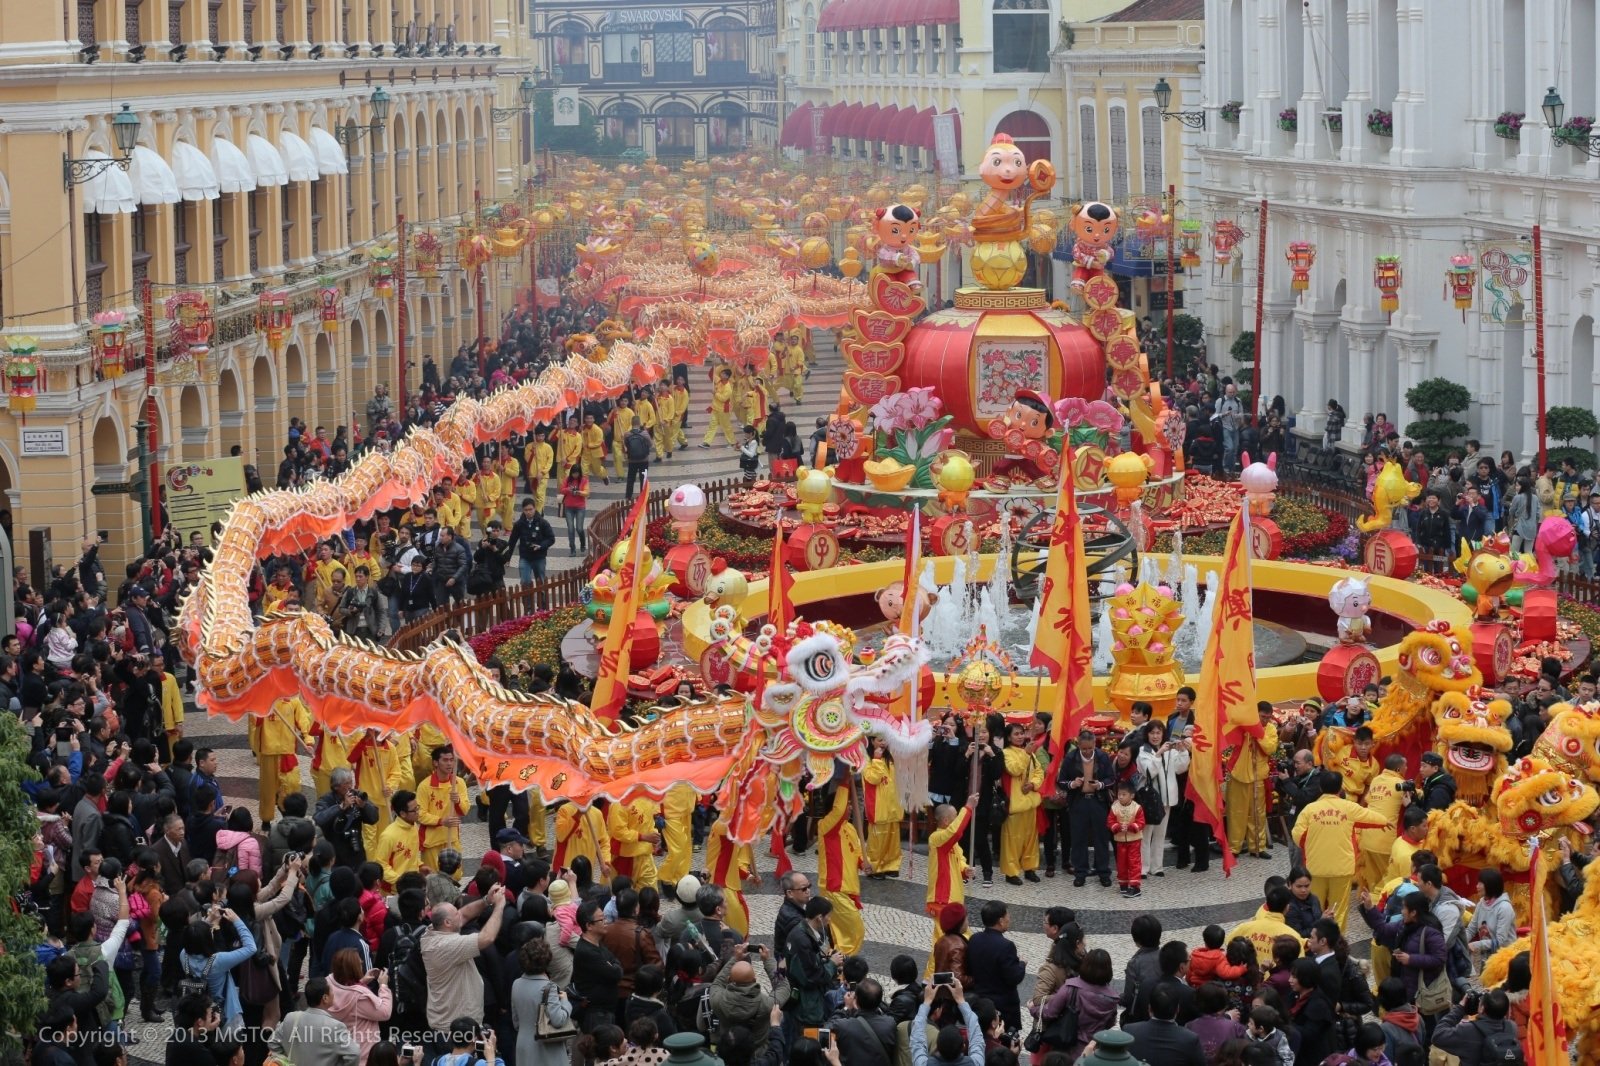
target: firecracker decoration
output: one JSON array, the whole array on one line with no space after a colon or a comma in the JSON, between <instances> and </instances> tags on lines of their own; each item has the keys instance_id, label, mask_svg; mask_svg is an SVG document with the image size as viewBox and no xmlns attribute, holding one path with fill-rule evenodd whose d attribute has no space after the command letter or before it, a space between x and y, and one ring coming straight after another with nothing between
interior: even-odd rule
<instances>
[{"instance_id":1,"label":"firecracker decoration","mask_svg":"<svg viewBox=\"0 0 1600 1066\"><path fill-rule=\"evenodd\" d=\"M1459 253L1451 257L1445 276L1445 295L1452 299L1456 308L1462 312L1462 320L1466 320L1466 313L1473 303L1477 280L1474 257L1467 253Z\"/></svg>"},{"instance_id":2,"label":"firecracker decoration","mask_svg":"<svg viewBox=\"0 0 1600 1066\"><path fill-rule=\"evenodd\" d=\"M1309 290L1310 280L1310 273L1316 257L1316 248L1313 243L1302 241L1289 242L1285 255L1292 272L1291 289L1299 294Z\"/></svg>"},{"instance_id":3,"label":"firecracker decoration","mask_svg":"<svg viewBox=\"0 0 1600 1066\"><path fill-rule=\"evenodd\" d=\"M340 328L340 308L342 293L338 286L324 285L318 289L318 301L321 329L325 333L337 333Z\"/></svg>"},{"instance_id":4,"label":"firecracker decoration","mask_svg":"<svg viewBox=\"0 0 1600 1066\"><path fill-rule=\"evenodd\" d=\"M275 353L281 351L293 321L293 313L290 307L288 294L281 290L267 290L258 297L257 330L266 336L270 349Z\"/></svg>"},{"instance_id":5,"label":"firecracker decoration","mask_svg":"<svg viewBox=\"0 0 1600 1066\"><path fill-rule=\"evenodd\" d=\"M1402 275L1400 257L1396 255L1379 255L1374 258L1374 283L1382 295L1379 307L1388 315L1392 315L1399 307L1399 293L1402 282Z\"/></svg>"},{"instance_id":6,"label":"firecracker decoration","mask_svg":"<svg viewBox=\"0 0 1600 1066\"><path fill-rule=\"evenodd\" d=\"M92 336L94 349L97 353L103 377L107 379L119 378L125 372L126 330L124 313L117 311L105 311L93 316L92 321L96 329Z\"/></svg>"},{"instance_id":7,"label":"firecracker decoration","mask_svg":"<svg viewBox=\"0 0 1600 1066\"><path fill-rule=\"evenodd\" d=\"M388 244L379 244L370 249L368 255L369 262L368 273L374 294L383 299L391 298L395 291L394 281L396 248Z\"/></svg>"},{"instance_id":8,"label":"firecracker decoration","mask_svg":"<svg viewBox=\"0 0 1600 1066\"><path fill-rule=\"evenodd\" d=\"M37 404L35 388L39 375L39 367L36 355L37 345L35 338L28 336L16 336L5 339L9 357L5 363L5 372L9 411L24 415L36 409Z\"/></svg>"},{"instance_id":9,"label":"firecracker decoration","mask_svg":"<svg viewBox=\"0 0 1600 1066\"><path fill-rule=\"evenodd\" d=\"M174 326L172 339L173 347L197 359L203 358L209 352L209 343L215 328L211 305L201 293L194 291L185 291L168 298L164 305L165 313Z\"/></svg>"},{"instance_id":10,"label":"firecracker decoration","mask_svg":"<svg viewBox=\"0 0 1600 1066\"><path fill-rule=\"evenodd\" d=\"M1200 247L1203 235L1201 221L1197 219L1181 219L1178 224L1178 236L1181 266L1186 269L1193 269L1201 265Z\"/></svg>"},{"instance_id":11,"label":"firecracker decoration","mask_svg":"<svg viewBox=\"0 0 1600 1066\"><path fill-rule=\"evenodd\" d=\"M444 251L436 234L425 230L414 233L412 240L413 260L417 276L426 279L438 278Z\"/></svg>"}]
</instances>

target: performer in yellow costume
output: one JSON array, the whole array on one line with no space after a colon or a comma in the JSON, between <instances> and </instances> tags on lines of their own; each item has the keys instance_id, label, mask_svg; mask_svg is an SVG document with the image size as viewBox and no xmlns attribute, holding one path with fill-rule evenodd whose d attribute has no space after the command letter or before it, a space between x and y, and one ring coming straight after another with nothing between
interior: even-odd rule
<instances>
[{"instance_id":1,"label":"performer in yellow costume","mask_svg":"<svg viewBox=\"0 0 1600 1066\"><path fill-rule=\"evenodd\" d=\"M471 509L476 496L469 481L457 486L447 476L438 492L444 496L441 501L436 497L435 510L440 525L454 530L458 536L465 538L470 537Z\"/></svg>"},{"instance_id":2,"label":"performer in yellow costume","mask_svg":"<svg viewBox=\"0 0 1600 1066\"><path fill-rule=\"evenodd\" d=\"M582 462L584 443L584 437L578 426L577 416L569 416L563 429L557 432L555 445L556 467L553 478L557 484L564 480L573 466Z\"/></svg>"},{"instance_id":3,"label":"performer in yellow costume","mask_svg":"<svg viewBox=\"0 0 1600 1066\"><path fill-rule=\"evenodd\" d=\"M482 460L474 485L477 501L477 511L479 528L486 529L490 520L498 516L502 505L502 483L498 467L498 460L492 456L487 456Z\"/></svg>"},{"instance_id":4,"label":"performer in yellow costume","mask_svg":"<svg viewBox=\"0 0 1600 1066\"><path fill-rule=\"evenodd\" d=\"M856 829L849 819L850 788L847 782L836 788L832 807L817 823L818 893L832 902L833 908L828 920L834 947L846 956L858 953L866 938L860 895L859 871L863 861L861 841Z\"/></svg>"},{"instance_id":5,"label":"performer in yellow costume","mask_svg":"<svg viewBox=\"0 0 1600 1066\"><path fill-rule=\"evenodd\" d=\"M730 446L737 447L732 419L735 408L735 389L732 369L725 367L718 371L713 393L710 411L710 424L701 446L709 449L719 430L723 433Z\"/></svg>"},{"instance_id":6,"label":"performer in yellow costume","mask_svg":"<svg viewBox=\"0 0 1600 1066\"><path fill-rule=\"evenodd\" d=\"M901 865L900 824L904 817L892 757L885 739L876 736L869 740L872 756L863 772L865 818L868 826L867 859L874 877L897 876Z\"/></svg>"},{"instance_id":7,"label":"performer in yellow costume","mask_svg":"<svg viewBox=\"0 0 1600 1066\"><path fill-rule=\"evenodd\" d=\"M1226 826L1229 842L1238 854L1252 853L1264 856L1268 844L1264 784L1272 769L1272 761L1278 746L1278 733L1271 716L1271 704L1263 700L1258 705L1258 728L1245 731L1225 788Z\"/></svg>"},{"instance_id":8,"label":"performer in yellow costume","mask_svg":"<svg viewBox=\"0 0 1600 1066\"><path fill-rule=\"evenodd\" d=\"M501 496L498 515L504 528L509 530L514 521L514 512L516 508L516 500L517 480L521 471L521 465L513 450L508 448L501 453L498 464Z\"/></svg>"},{"instance_id":9,"label":"performer in yellow costume","mask_svg":"<svg viewBox=\"0 0 1600 1066\"><path fill-rule=\"evenodd\" d=\"M376 847L367 854L383 868L383 888L386 893L393 893L401 876L422 868L418 800L414 793L402 789L393 796L392 803L393 819L378 836ZM383 818L392 812L384 811Z\"/></svg>"},{"instance_id":10,"label":"performer in yellow costume","mask_svg":"<svg viewBox=\"0 0 1600 1066\"><path fill-rule=\"evenodd\" d=\"M448 847L459 851L461 847L460 823L469 810L468 793L465 781L456 775L457 764L453 747L442 745L431 750L432 773L419 782L416 790L421 830L422 862L431 869L436 869L439 852Z\"/></svg>"},{"instance_id":11,"label":"performer in yellow costume","mask_svg":"<svg viewBox=\"0 0 1600 1066\"><path fill-rule=\"evenodd\" d=\"M264 717L251 717L248 732L250 746L258 761L258 811L263 824L278 818L278 807L284 797L300 790L301 784L296 747L310 733L313 723L312 715L301 699L297 696L275 701L270 712Z\"/></svg>"},{"instance_id":12,"label":"performer in yellow costume","mask_svg":"<svg viewBox=\"0 0 1600 1066\"><path fill-rule=\"evenodd\" d=\"M659 870L659 878L663 883L674 884L690 872L693 855L692 815L699 799L691 787L683 783L678 783L669 788L660 805L666 822L662 830L667 854Z\"/></svg>"},{"instance_id":13,"label":"performer in yellow costume","mask_svg":"<svg viewBox=\"0 0 1600 1066\"><path fill-rule=\"evenodd\" d=\"M1387 824L1381 815L1337 795L1342 788L1342 781L1301 810L1292 829L1291 838L1305 855L1305 866L1311 875L1312 891L1327 908L1332 908L1341 930L1345 928L1352 880L1356 869L1355 830L1382 828ZM1325 778L1339 778L1336 772L1324 771Z\"/></svg>"},{"instance_id":14,"label":"performer in yellow costume","mask_svg":"<svg viewBox=\"0 0 1600 1066\"><path fill-rule=\"evenodd\" d=\"M672 389L676 419L673 441L674 450L689 447L686 433L691 395L683 378L677 378Z\"/></svg>"},{"instance_id":15,"label":"performer in yellow costume","mask_svg":"<svg viewBox=\"0 0 1600 1066\"><path fill-rule=\"evenodd\" d=\"M1389 824L1385 828L1363 830L1357 839L1360 852L1357 881L1362 888L1376 893L1384 884L1383 876L1388 866L1405 803L1402 788L1406 766L1405 757L1397 753L1389 756L1382 769L1365 788L1363 806L1387 819Z\"/></svg>"},{"instance_id":16,"label":"performer in yellow costume","mask_svg":"<svg viewBox=\"0 0 1600 1066\"><path fill-rule=\"evenodd\" d=\"M350 768L349 757L350 746L355 742L355 738L326 732L320 722L314 722L312 732L307 738L311 745L311 768L315 790L318 796L326 795L331 789L330 778L334 770Z\"/></svg>"},{"instance_id":17,"label":"performer in yellow costume","mask_svg":"<svg viewBox=\"0 0 1600 1066\"><path fill-rule=\"evenodd\" d=\"M654 403L656 418L654 441L657 459L670 458L673 449L678 417L675 401L669 386L664 382L657 387Z\"/></svg>"},{"instance_id":18,"label":"performer in yellow costume","mask_svg":"<svg viewBox=\"0 0 1600 1066\"><path fill-rule=\"evenodd\" d=\"M803 402L806 355L799 329L790 331L778 359L778 386L788 390L793 402Z\"/></svg>"},{"instance_id":19,"label":"performer in yellow costume","mask_svg":"<svg viewBox=\"0 0 1600 1066\"><path fill-rule=\"evenodd\" d=\"M749 845L733 845L728 838L728 828L726 819L719 817L712 827L708 836L706 851L706 866L710 883L724 889L727 911L724 922L744 937L749 936L749 910L742 889L744 879L754 873L754 862Z\"/></svg>"},{"instance_id":20,"label":"performer in yellow costume","mask_svg":"<svg viewBox=\"0 0 1600 1066\"><path fill-rule=\"evenodd\" d=\"M430 723L424 723L416 730L410 761L414 774L412 781L417 785L433 772L431 753L437 748L449 745L449 740L438 727Z\"/></svg>"},{"instance_id":21,"label":"performer in yellow costume","mask_svg":"<svg viewBox=\"0 0 1600 1066\"><path fill-rule=\"evenodd\" d=\"M964 887L972 869L967 864L961 842L972 819L977 798L974 794L962 808L940 803L933 811L935 828L928 837L929 865L925 909L933 923L931 944L936 944L942 935L939 925L939 914L949 904L964 904ZM924 975L932 973L933 957L930 949Z\"/></svg>"},{"instance_id":22,"label":"performer in yellow costume","mask_svg":"<svg viewBox=\"0 0 1600 1066\"><path fill-rule=\"evenodd\" d=\"M1012 883L1020 883L1019 877L1025 873L1030 874L1029 880L1037 880L1036 871L1039 865L1039 845L1036 809L1041 805L1042 796L1039 790L1043 777L1036 760L1026 746L1026 728L1020 724L1013 724L1008 727L1007 746L1004 751L1005 786L1008 790L1009 813L1002 826L1000 865L1002 874Z\"/></svg>"},{"instance_id":23,"label":"performer in yellow costume","mask_svg":"<svg viewBox=\"0 0 1600 1066\"><path fill-rule=\"evenodd\" d=\"M626 803L611 803L605 823L611 839L612 865L618 874L625 874L631 878L635 889L658 886L659 878L654 859L654 847L662 839L654 827L654 819L658 809L657 803L645 798L639 798Z\"/></svg>"},{"instance_id":24,"label":"performer in yellow costume","mask_svg":"<svg viewBox=\"0 0 1600 1066\"><path fill-rule=\"evenodd\" d=\"M655 440L660 419L656 406L651 402L649 388L641 388L635 397L634 402L636 419L641 428L652 438L652 442ZM655 458L662 458L658 450Z\"/></svg>"},{"instance_id":25,"label":"performer in yellow costume","mask_svg":"<svg viewBox=\"0 0 1600 1066\"><path fill-rule=\"evenodd\" d=\"M414 781L409 754L409 744L392 736L379 737L376 731L369 729L352 743L347 755L355 780L355 787L366 794L378 809L379 821L372 825L363 826L363 844L368 855L374 855L382 831L387 827L391 816L390 799L403 790L409 791Z\"/></svg>"},{"instance_id":26,"label":"performer in yellow costume","mask_svg":"<svg viewBox=\"0 0 1600 1066\"><path fill-rule=\"evenodd\" d=\"M308 564L305 570L304 577L307 586L304 599L311 604L320 604L326 599L332 586L335 574L343 574L345 583L351 583L351 574L340 561L333 557L333 546L331 542L325 541L317 546L315 560Z\"/></svg>"},{"instance_id":27,"label":"performer in yellow costume","mask_svg":"<svg viewBox=\"0 0 1600 1066\"><path fill-rule=\"evenodd\" d=\"M632 428L637 414L628 395L624 393L618 397L608 419L608 425L611 432L613 467L619 479L625 472L625 458L622 443Z\"/></svg>"},{"instance_id":28,"label":"performer in yellow costume","mask_svg":"<svg viewBox=\"0 0 1600 1066\"><path fill-rule=\"evenodd\" d=\"M746 424L762 425L766 420L769 410L769 402L767 389L755 373L746 374L746 389L743 410Z\"/></svg>"},{"instance_id":29,"label":"performer in yellow costume","mask_svg":"<svg viewBox=\"0 0 1600 1066\"><path fill-rule=\"evenodd\" d=\"M542 514L545 508L547 487L551 478L551 471L555 458L555 449L546 439L547 433L543 426L535 428L533 441L528 444L525 450L525 461L528 481L537 512Z\"/></svg>"},{"instance_id":30,"label":"performer in yellow costume","mask_svg":"<svg viewBox=\"0 0 1600 1066\"><path fill-rule=\"evenodd\" d=\"M555 826L556 844L553 863L556 869L570 867L574 859L580 855L586 857L597 880L609 876L611 844L605 816L597 807L580 808L569 802L561 805L557 810Z\"/></svg>"},{"instance_id":31,"label":"performer in yellow costume","mask_svg":"<svg viewBox=\"0 0 1600 1066\"><path fill-rule=\"evenodd\" d=\"M603 428L595 423L593 414L585 414L583 421L582 438L582 458L584 474L591 477L601 477L606 485L610 484L604 465L605 446Z\"/></svg>"},{"instance_id":32,"label":"performer in yellow costume","mask_svg":"<svg viewBox=\"0 0 1600 1066\"><path fill-rule=\"evenodd\" d=\"M1325 767L1338 771L1344 779L1346 797L1357 803L1365 803L1365 798L1370 782L1378 775L1381 768L1379 761L1373 753L1374 737L1370 727L1363 726L1356 729L1352 748L1336 761Z\"/></svg>"}]
</instances>

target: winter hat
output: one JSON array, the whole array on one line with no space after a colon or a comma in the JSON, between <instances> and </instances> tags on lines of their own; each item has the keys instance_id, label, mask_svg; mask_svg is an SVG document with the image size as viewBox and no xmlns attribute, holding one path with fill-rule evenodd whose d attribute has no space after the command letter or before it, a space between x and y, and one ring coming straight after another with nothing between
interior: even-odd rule
<instances>
[{"instance_id":1,"label":"winter hat","mask_svg":"<svg viewBox=\"0 0 1600 1066\"><path fill-rule=\"evenodd\" d=\"M563 879L557 879L551 881L548 887L547 894L552 908L562 906L573 902L573 896L572 889L569 883Z\"/></svg>"},{"instance_id":2,"label":"winter hat","mask_svg":"<svg viewBox=\"0 0 1600 1066\"><path fill-rule=\"evenodd\" d=\"M965 927L967 919L967 910L962 903L948 903L939 911L939 925L942 932L947 933L956 933Z\"/></svg>"}]
</instances>

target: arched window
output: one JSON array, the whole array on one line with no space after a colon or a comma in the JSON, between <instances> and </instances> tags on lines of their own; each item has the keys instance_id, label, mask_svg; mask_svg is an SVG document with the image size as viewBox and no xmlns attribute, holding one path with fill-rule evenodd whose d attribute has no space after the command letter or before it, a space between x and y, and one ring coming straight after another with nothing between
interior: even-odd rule
<instances>
[{"instance_id":1,"label":"arched window","mask_svg":"<svg viewBox=\"0 0 1600 1066\"><path fill-rule=\"evenodd\" d=\"M1051 42L1048 0L995 0L993 12L993 61L995 73L1043 73L1049 70L1048 50Z\"/></svg>"},{"instance_id":2,"label":"arched window","mask_svg":"<svg viewBox=\"0 0 1600 1066\"><path fill-rule=\"evenodd\" d=\"M640 33L615 28L608 24L602 36L602 54L606 81L610 83L637 83L641 76L642 39Z\"/></svg>"},{"instance_id":3,"label":"arched window","mask_svg":"<svg viewBox=\"0 0 1600 1066\"><path fill-rule=\"evenodd\" d=\"M556 27L552 32L551 42L554 64L562 69L563 77L566 82L580 84L588 80L587 29L580 23L569 22Z\"/></svg>"},{"instance_id":4,"label":"arched window","mask_svg":"<svg viewBox=\"0 0 1600 1066\"><path fill-rule=\"evenodd\" d=\"M694 112L687 104L673 101L659 105L655 111L656 137L656 155L685 155L694 152Z\"/></svg>"},{"instance_id":5,"label":"arched window","mask_svg":"<svg viewBox=\"0 0 1600 1066\"><path fill-rule=\"evenodd\" d=\"M723 101L711 106L708 127L710 147L713 151L722 150L741 150L746 147L746 109L734 101Z\"/></svg>"},{"instance_id":6,"label":"arched window","mask_svg":"<svg viewBox=\"0 0 1600 1066\"><path fill-rule=\"evenodd\" d=\"M806 74L808 79L814 79L816 75L817 60L816 49L816 14L814 5L809 3L805 6L803 20L803 44L806 60Z\"/></svg>"},{"instance_id":7,"label":"arched window","mask_svg":"<svg viewBox=\"0 0 1600 1066\"><path fill-rule=\"evenodd\" d=\"M657 82L689 82L693 80L693 36L690 25L685 22L656 24L654 42L655 78Z\"/></svg>"},{"instance_id":8,"label":"arched window","mask_svg":"<svg viewBox=\"0 0 1600 1066\"><path fill-rule=\"evenodd\" d=\"M1002 118L996 128L996 133L1004 133L1011 136L1030 164L1039 159L1052 160L1053 154L1049 129L1044 119L1035 113L1027 111L1014 111Z\"/></svg>"},{"instance_id":9,"label":"arched window","mask_svg":"<svg viewBox=\"0 0 1600 1066\"><path fill-rule=\"evenodd\" d=\"M707 23L706 48L709 75L712 81L731 79L741 81L747 80L748 64L748 43L746 26L735 19L725 16L720 16Z\"/></svg>"},{"instance_id":10,"label":"arched window","mask_svg":"<svg viewBox=\"0 0 1600 1066\"><path fill-rule=\"evenodd\" d=\"M620 102L609 106L601 113L604 120L604 136L609 143L603 148L614 149L619 152L624 149L641 147L640 129L641 109L632 103Z\"/></svg>"}]
</instances>

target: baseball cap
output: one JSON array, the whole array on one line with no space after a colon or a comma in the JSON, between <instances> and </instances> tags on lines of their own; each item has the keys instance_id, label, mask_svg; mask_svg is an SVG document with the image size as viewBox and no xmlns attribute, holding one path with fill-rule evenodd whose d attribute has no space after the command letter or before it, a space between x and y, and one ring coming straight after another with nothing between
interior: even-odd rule
<instances>
[{"instance_id":1,"label":"baseball cap","mask_svg":"<svg viewBox=\"0 0 1600 1066\"><path fill-rule=\"evenodd\" d=\"M152 593L147 587L140 585L135 585L130 593L131 597L137 598L140 597L149 597Z\"/></svg>"},{"instance_id":2,"label":"baseball cap","mask_svg":"<svg viewBox=\"0 0 1600 1066\"><path fill-rule=\"evenodd\" d=\"M679 902L685 905L693 904L696 900L701 884L697 877L691 874L683 877L677 882L675 891Z\"/></svg>"},{"instance_id":3,"label":"baseball cap","mask_svg":"<svg viewBox=\"0 0 1600 1066\"><path fill-rule=\"evenodd\" d=\"M1432 751L1422 753L1420 760L1423 763L1433 765L1442 766L1444 762L1443 757L1437 753Z\"/></svg>"},{"instance_id":4,"label":"baseball cap","mask_svg":"<svg viewBox=\"0 0 1600 1066\"><path fill-rule=\"evenodd\" d=\"M498 848L513 843L519 843L526 846L532 842L515 828L505 828L496 833L493 841Z\"/></svg>"}]
</instances>

